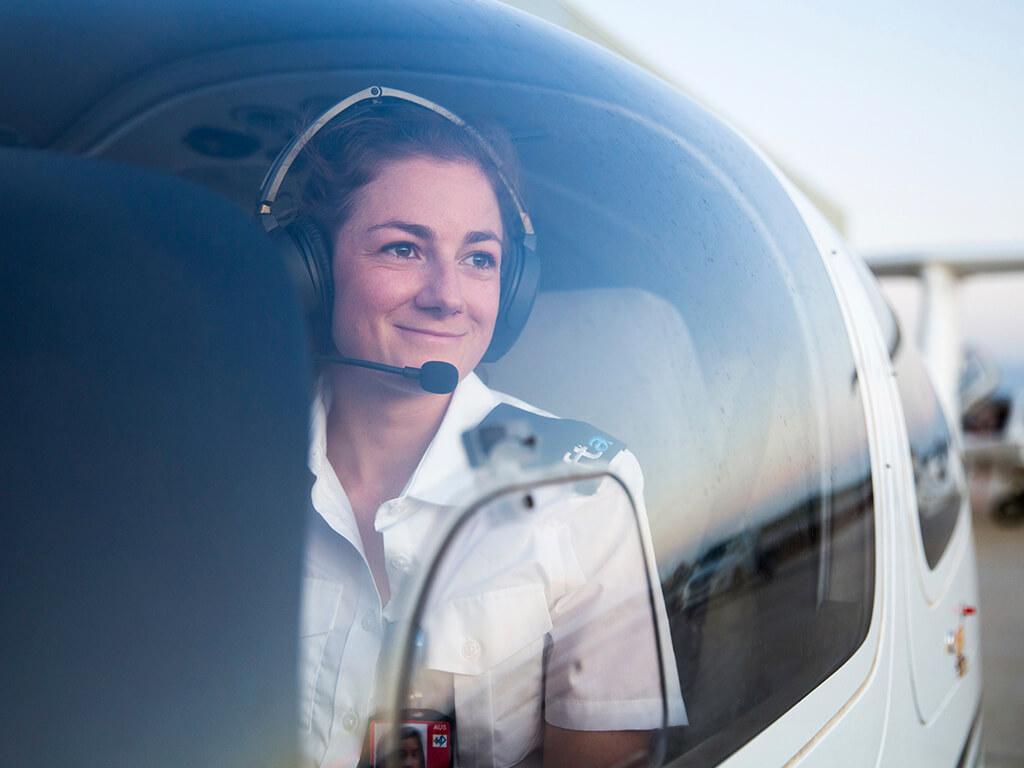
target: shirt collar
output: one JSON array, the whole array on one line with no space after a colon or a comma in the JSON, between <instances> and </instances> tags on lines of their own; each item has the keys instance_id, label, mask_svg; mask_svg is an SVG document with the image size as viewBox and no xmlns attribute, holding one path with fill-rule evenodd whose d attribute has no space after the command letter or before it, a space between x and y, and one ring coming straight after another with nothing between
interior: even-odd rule
<instances>
[{"instance_id":1,"label":"shirt collar","mask_svg":"<svg viewBox=\"0 0 1024 768\"><path fill-rule=\"evenodd\" d=\"M404 502L407 498L436 505L449 506L464 500L472 482L472 474L462 440L462 434L479 423L500 401L475 373L470 373L457 385L438 430L398 499L383 503L377 514L374 526L380 531L411 513L411 505ZM336 531L352 541L359 542L349 501L326 456L326 419L331 403L331 393L325 385L317 393L311 413L309 467L317 479L314 488L314 505L328 524ZM319 494L327 494L332 504L317 503Z\"/></svg>"},{"instance_id":2,"label":"shirt collar","mask_svg":"<svg viewBox=\"0 0 1024 768\"><path fill-rule=\"evenodd\" d=\"M308 459L308 465L315 478L311 494L314 508L332 529L350 541L362 553L361 540L349 500L326 455L326 421L331 402L331 394L328 387L320 385L314 399L310 419L310 443Z\"/></svg>"},{"instance_id":3,"label":"shirt collar","mask_svg":"<svg viewBox=\"0 0 1024 768\"><path fill-rule=\"evenodd\" d=\"M433 504L450 505L465 497L464 493L472 483L472 474L462 439L463 432L477 425L500 401L475 373L470 373L458 384L436 434L403 491L401 496L407 496Z\"/></svg>"}]
</instances>

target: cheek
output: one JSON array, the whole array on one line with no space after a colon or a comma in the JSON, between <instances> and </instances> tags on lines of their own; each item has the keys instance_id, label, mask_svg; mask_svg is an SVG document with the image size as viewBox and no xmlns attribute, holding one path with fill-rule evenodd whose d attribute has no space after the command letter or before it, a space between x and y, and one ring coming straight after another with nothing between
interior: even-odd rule
<instances>
[{"instance_id":1,"label":"cheek","mask_svg":"<svg viewBox=\"0 0 1024 768\"><path fill-rule=\"evenodd\" d=\"M368 320L381 317L409 300L415 289L405 275L375 273L371 270L352 270L339 272L335 270L335 296L333 314L336 323L343 318Z\"/></svg>"},{"instance_id":2,"label":"cheek","mask_svg":"<svg viewBox=\"0 0 1024 768\"><path fill-rule=\"evenodd\" d=\"M471 304L474 316L477 321L489 329L493 329L498 314L500 297L500 283L496 280L492 282L482 283L475 287L471 296L467 297L467 301Z\"/></svg>"},{"instance_id":3,"label":"cheek","mask_svg":"<svg viewBox=\"0 0 1024 768\"><path fill-rule=\"evenodd\" d=\"M386 289L380 282L366 279L367 275L335 270L334 301L331 317L331 324L333 337L337 346L342 349L353 344L359 345L358 339L372 333L371 329L377 320L386 313L389 307L389 300Z\"/></svg>"}]
</instances>

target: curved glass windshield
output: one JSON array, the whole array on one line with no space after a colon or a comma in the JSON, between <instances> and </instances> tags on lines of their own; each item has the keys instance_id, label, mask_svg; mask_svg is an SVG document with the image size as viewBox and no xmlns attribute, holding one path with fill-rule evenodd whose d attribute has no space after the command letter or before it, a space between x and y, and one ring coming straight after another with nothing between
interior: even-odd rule
<instances>
[{"instance_id":1,"label":"curved glass windshield","mask_svg":"<svg viewBox=\"0 0 1024 768\"><path fill-rule=\"evenodd\" d=\"M401 651L385 669L396 676L390 708L367 739L375 763L403 748L400 740L419 730L427 747L426 765L451 765L445 758L447 748L465 765L577 765L597 733L617 735L602 741L601 756L590 750L589 766L646 765L657 756L667 722L686 723L677 676L670 651L665 611L655 577L645 516L625 484L606 474L581 471L575 479L537 481L489 494L453 519L413 610L393 627ZM627 452L616 456L616 467L638 478ZM542 425L536 437L547 438Z\"/></svg>"},{"instance_id":2,"label":"curved glass windshield","mask_svg":"<svg viewBox=\"0 0 1024 768\"><path fill-rule=\"evenodd\" d=\"M774 176L753 151L699 108L665 90L604 88L595 69L571 85L534 71L532 82L450 66L443 74L423 50L406 45L383 73L374 65L325 67L218 84L151 107L129 132L113 133L101 143L104 156L162 167L217 190L254 211L260 177L293 133L320 109L375 84L418 94L476 124L496 124L511 141L522 167L520 192L536 233L540 285L528 323L507 355L474 370L481 386L548 414L594 426L624 442L641 472L634 482L644 506L687 724L670 721L666 758L681 765L715 765L766 728L849 659L866 636L875 592L872 481L859 379L832 286L805 226ZM312 622L304 641L317 660L303 670L305 728L316 728L315 702L331 699L334 734L363 732L368 703L343 701L340 683L320 684L320 652L345 655L330 633L367 632L375 636L368 649L384 646L381 608L349 601L343 576L326 569L316 590L307 594ZM413 572L429 563L433 552L408 540L385 559L388 572ZM300 159L280 190L280 213L297 208L309 165ZM557 461L572 462L602 450L583 441L558 452ZM444 498L450 508L474 504L477 499L469 485ZM515 620L496 615L488 632L513 635ZM175 144L156 157L151 146L173 132ZM596 536L608 523L597 508L591 517ZM445 450L466 462L455 438ZM539 630L532 641L550 642L549 630ZM250 137L243 145L226 140L232 133ZM360 56L358 46L332 56Z\"/></svg>"},{"instance_id":3,"label":"curved glass windshield","mask_svg":"<svg viewBox=\"0 0 1024 768\"><path fill-rule=\"evenodd\" d=\"M645 496L689 723L672 729L668 755L687 765L713 765L772 722L842 664L860 644L869 623L874 574L871 476L859 385L842 321L816 251L772 179L763 177L740 146L713 157L696 147L699 134L675 133L598 105L575 104L572 124L522 142L544 267L541 295L521 340L505 359L482 370L490 385L526 398L543 408L599 424L626 439L644 470Z\"/></svg>"}]
</instances>

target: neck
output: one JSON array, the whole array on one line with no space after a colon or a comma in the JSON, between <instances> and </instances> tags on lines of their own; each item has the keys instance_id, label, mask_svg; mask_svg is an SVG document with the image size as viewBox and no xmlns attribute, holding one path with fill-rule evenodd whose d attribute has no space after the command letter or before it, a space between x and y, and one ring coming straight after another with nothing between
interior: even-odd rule
<instances>
[{"instance_id":1,"label":"neck","mask_svg":"<svg viewBox=\"0 0 1024 768\"><path fill-rule=\"evenodd\" d=\"M368 500L374 498L377 504L398 495L415 469L440 425L452 396L424 393L416 383L403 380L392 375L365 370L340 367L329 372L333 400L327 419L327 455L347 494Z\"/></svg>"}]
</instances>

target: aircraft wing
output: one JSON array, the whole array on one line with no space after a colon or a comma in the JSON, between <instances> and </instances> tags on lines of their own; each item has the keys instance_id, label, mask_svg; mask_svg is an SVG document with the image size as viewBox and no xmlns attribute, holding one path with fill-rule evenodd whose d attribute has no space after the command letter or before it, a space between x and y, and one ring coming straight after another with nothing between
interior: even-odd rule
<instances>
[{"instance_id":1,"label":"aircraft wing","mask_svg":"<svg viewBox=\"0 0 1024 768\"><path fill-rule=\"evenodd\" d=\"M880 277L897 276L917 276L923 267L930 264L942 264L951 269L958 278L977 274L1018 271L1024 269L1024 246L993 246L958 248L944 248L865 253L865 260L875 275Z\"/></svg>"}]
</instances>

